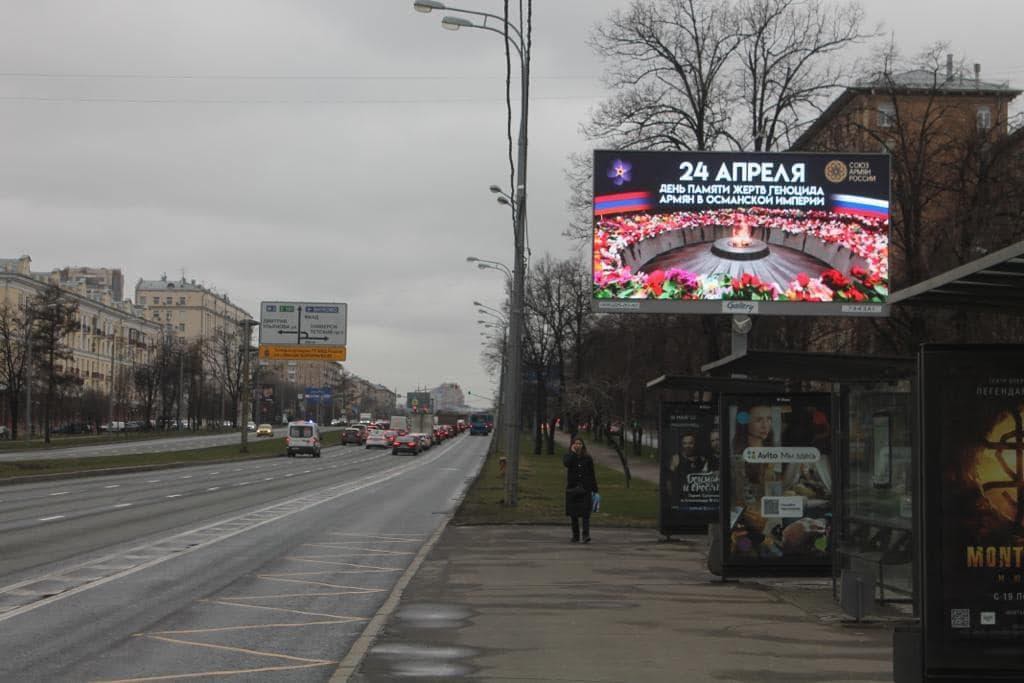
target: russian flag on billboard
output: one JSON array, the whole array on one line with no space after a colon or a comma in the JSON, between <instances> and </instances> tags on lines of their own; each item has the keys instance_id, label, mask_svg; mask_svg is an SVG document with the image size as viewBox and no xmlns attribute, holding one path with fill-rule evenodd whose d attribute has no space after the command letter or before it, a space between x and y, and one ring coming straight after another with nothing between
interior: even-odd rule
<instances>
[{"instance_id":1,"label":"russian flag on billboard","mask_svg":"<svg viewBox=\"0 0 1024 683\"><path fill-rule=\"evenodd\" d=\"M889 204L887 200L871 198L853 195L837 194L831 196L832 204L832 211L836 213L855 215L865 217L885 220L889 219Z\"/></svg>"},{"instance_id":2,"label":"russian flag on billboard","mask_svg":"<svg viewBox=\"0 0 1024 683\"><path fill-rule=\"evenodd\" d=\"M653 205L652 193L641 191L598 196L594 196L594 214L598 216L649 210Z\"/></svg>"}]
</instances>

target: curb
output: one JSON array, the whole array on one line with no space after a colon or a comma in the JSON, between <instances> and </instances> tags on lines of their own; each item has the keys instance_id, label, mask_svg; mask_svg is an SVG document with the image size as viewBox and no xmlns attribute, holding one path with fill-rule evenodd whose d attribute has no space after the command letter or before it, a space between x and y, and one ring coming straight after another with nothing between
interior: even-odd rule
<instances>
[{"instance_id":1,"label":"curb","mask_svg":"<svg viewBox=\"0 0 1024 683\"><path fill-rule=\"evenodd\" d=\"M447 528L452 515L450 513L422 547L395 585L388 597L349 650L330 679L330 683L347 683L361 664L372 644L392 616L399 604L403 593L436 543Z\"/></svg>"},{"instance_id":2,"label":"curb","mask_svg":"<svg viewBox=\"0 0 1024 683\"><path fill-rule=\"evenodd\" d=\"M405 590L462 505L473 483L469 483L450 512L446 514L442 522L420 549L416 556L396 583L388 597L349 650L330 679L330 683L347 683L359 667L373 643L395 611ZM481 476L488 455L486 453L479 463L473 479L474 483Z\"/></svg>"}]
</instances>

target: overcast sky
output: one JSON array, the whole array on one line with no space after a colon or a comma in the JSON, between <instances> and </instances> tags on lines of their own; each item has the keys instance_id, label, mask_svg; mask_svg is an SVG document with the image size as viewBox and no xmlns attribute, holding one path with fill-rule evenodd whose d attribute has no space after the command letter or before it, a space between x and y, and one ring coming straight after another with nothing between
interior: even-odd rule
<instances>
[{"instance_id":1,"label":"overcast sky","mask_svg":"<svg viewBox=\"0 0 1024 683\"><path fill-rule=\"evenodd\" d=\"M477 30L443 31L439 13L416 14L410 0L0 0L0 257L31 256L38 272L73 264L122 268L130 297L139 278L193 278L225 293L257 317L260 300L337 301L349 303L348 369L400 393L453 380L474 394L490 395L497 386L480 366L480 329L472 300L500 306L504 282L500 273L470 267L466 255L512 262L511 213L495 203L489 184L509 185L505 132L504 55L499 36ZM530 251L566 259L579 250L561 235L567 223L566 156L592 148L577 129L602 96L600 63L584 42L591 26L627 0L535 0L529 171ZM1024 58L1018 49L1024 6L1020 0L984 0L971 4L947 0L864 0L870 21L882 23L908 54L935 40L950 40L957 55L982 64L982 78L1024 85ZM500 13L501 0L466 0L458 6Z\"/></svg>"}]
</instances>

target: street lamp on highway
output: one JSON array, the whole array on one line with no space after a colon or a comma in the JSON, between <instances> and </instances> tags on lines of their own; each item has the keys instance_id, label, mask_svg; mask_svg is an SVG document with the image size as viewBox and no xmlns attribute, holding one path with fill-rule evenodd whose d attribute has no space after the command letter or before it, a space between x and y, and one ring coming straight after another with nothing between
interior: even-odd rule
<instances>
[{"instance_id":1,"label":"street lamp on highway","mask_svg":"<svg viewBox=\"0 0 1024 683\"><path fill-rule=\"evenodd\" d=\"M532 0L527 0L529 9L525 21L521 11L518 25L505 16L448 6L436 0L415 0L413 4L415 10L424 13L441 10L482 18L482 23L477 23L457 17L446 16L442 22L447 29L474 28L490 31L501 35L505 43L507 72L511 71L510 50L514 49L518 55L520 70L520 116L518 136L515 186L506 197L513 209L514 245L509 333L509 372L508 391L509 431L505 488L505 504L512 507L518 505L518 470L521 423L522 359L522 341L525 294L525 235L527 200L527 138L528 114Z\"/></svg>"}]
</instances>

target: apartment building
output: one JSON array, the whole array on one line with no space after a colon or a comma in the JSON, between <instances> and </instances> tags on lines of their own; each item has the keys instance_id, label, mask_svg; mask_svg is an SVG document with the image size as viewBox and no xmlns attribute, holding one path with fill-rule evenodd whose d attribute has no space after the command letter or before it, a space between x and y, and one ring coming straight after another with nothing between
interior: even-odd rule
<instances>
[{"instance_id":1,"label":"apartment building","mask_svg":"<svg viewBox=\"0 0 1024 683\"><path fill-rule=\"evenodd\" d=\"M90 284L83 280L72 281L68 279L62 287L68 299L78 305L80 329L66 341L73 353L66 369L83 380L83 388L109 392L113 386L114 378L121 370L134 364L147 362L162 331L161 327L141 316L142 310L128 301L113 301L110 293L103 294L90 289ZM15 259L0 259L0 305L20 307L51 284L61 284L51 273L32 273L31 259L28 255Z\"/></svg>"},{"instance_id":2,"label":"apartment building","mask_svg":"<svg viewBox=\"0 0 1024 683\"><path fill-rule=\"evenodd\" d=\"M454 410L465 406L465 396L459 384L450 382L444 383L430 390L431 397L436 411Z\"/></svg>"},{"instance_id":3,"label":"apartment building","mask_svg":"<svg viewBox=\"0 0 1024 683\"><path fill-rule=\"evenodd\" d=\"M76 291L84 290L85 295L92 299L104 301L108 296L110 301L121 302L124 298L124 277L121 269L102 268L75 266L69 266L63 268L53 269L50 274L50 281L66 289L72 289Z\"/></svg>"},{"instance_id":4,"label":"apartment building","mask_svg":"<svg viewBox=\"0 0 1024 683\"><path fill-rule=\"evenodd\" d=\"M164 276L157 280L139 280L135 288L135 302L144 308L146 318L180 340L189 342L201 339L210 339L219 329L236 329L241 320L252 319L251 315L243 309L230 301L228 295L215 292L192 280L170 280Z\"/></svg>"}]
</instances>

